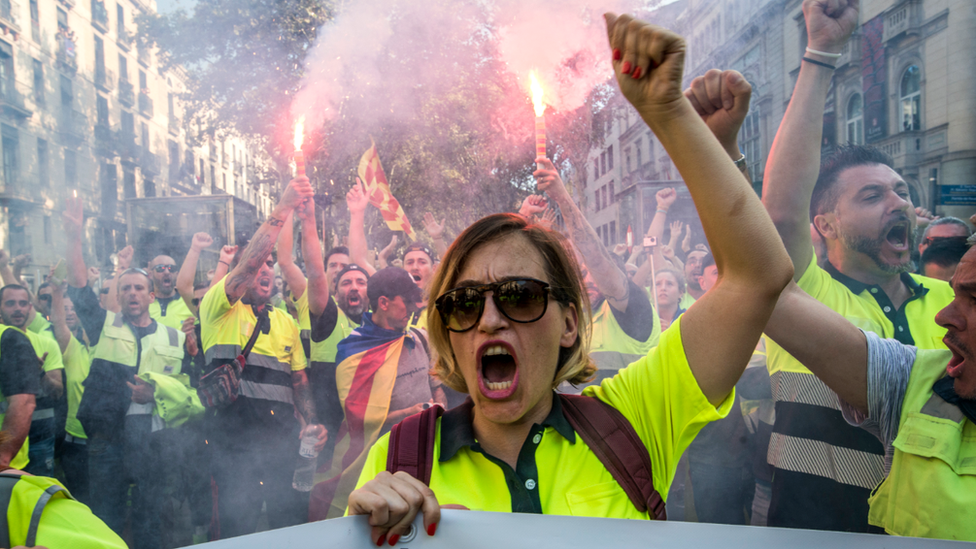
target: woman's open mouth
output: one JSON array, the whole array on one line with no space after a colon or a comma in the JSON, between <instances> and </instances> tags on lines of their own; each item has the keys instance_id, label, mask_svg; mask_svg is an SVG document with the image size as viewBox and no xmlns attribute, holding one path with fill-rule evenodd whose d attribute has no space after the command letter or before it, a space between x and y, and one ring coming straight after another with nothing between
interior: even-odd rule
<instances>
[{"instance_id":1,"label":"woman's open mouth","mask_svg":"<svg viewBox=\"0 0 976 549\"><path fill-rule=\"evenodd\" d=\"M518 367L514 351L509 345L498 342L493 342L484 344L479 351L478 363L479 381L479 389L484 396L490 399L505 399L513 394L518 384Z\"/></svg>"}]
</instances>

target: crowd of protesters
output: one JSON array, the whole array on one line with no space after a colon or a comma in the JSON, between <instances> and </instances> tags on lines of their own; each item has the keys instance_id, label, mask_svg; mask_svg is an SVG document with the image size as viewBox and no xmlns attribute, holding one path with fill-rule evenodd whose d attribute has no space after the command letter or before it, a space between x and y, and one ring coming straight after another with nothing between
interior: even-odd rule
<instances>
[{"instance_id":1,"label":"crowd of protesters","mask_svg":"<svg viewBox=\"0 0 976 549\"><path fill-rule=\"evenodd\" d=\"M0 389L3 398L0 461L15 490L60 493L36 536L9 540L12 545L72 541L74 547L177 547L351 514L372 514L374 542L395 545L417 512L434 535L441 503L484 510L663 519L678 520L976 540L976 470L976 257L971 220L940 217L912 205L907 184L880 150L852 144L820 159L823 110L835 59L857 24L857 2L805 0L808 46L790 103L766 163L762 204L752 192L736 135L748 111L751 87L737 71L709 70L681 94L682 38L634 19L607 17L620 89L662 141L686 181L708 243L692 246L693 222L667 218L679 195L673 187L657 191L655 215L636 246L605 247L548 159L538 158L538 194L527 197L515 213L485 217L449 241L444 222L427 212L424 237L398 250L398 237L372 259L365 232L366 190L358 180L347 194L349 233L324 253L309 179L290 181L273 211L244 246L223 245L204 232L194 235L182 264L159 250L139 250L149 263L134 266L131 246L118 251L113 274L86 265L83 250L83 202L70 198L62 219L69 242L64 258L35 290L19 273L30 259L0 253ZM631 504L620 480L593 451L573 415L595 399L620 412L640 440L661 506ZM438 456L408 475L396 460L390 430L436 419ZM85 516L89 530L69 533L64 525ZM200 269L203 254L218 258L215 270Z\"/></svg>"}]
</instances>

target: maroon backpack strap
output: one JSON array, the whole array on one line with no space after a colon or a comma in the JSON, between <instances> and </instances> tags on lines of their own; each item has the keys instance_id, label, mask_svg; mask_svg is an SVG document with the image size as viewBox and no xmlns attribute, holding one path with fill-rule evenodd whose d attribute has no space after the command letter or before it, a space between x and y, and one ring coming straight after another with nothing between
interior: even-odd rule
<instances>
[{"instance_id":1,"label":"maroon backpack strap","mask_svg":"<svg viewBox=\"0 0 976 549\"><path fill-rule=\"evenodd\" d=\"M437 420L444 412L442 407L437 404L420 413L410 416L393 426L390 435L386 470L392 474L401 471L405 472L429 486L434 456Z\"/></svg>"},{"instance_id":2,"label":"maroon backpack strap","mask_svg":"<svg viewBox=\"0 0 976 549\"><path fill-rule=\"evenodd\" d=\"M596 398L578 395L559 394L566 419L620 485L638 510L649 513L654 519L666 521L665 502L653 485L652 466L648 450L629 422L618 410Z\"/></svg>"}]
</instances>

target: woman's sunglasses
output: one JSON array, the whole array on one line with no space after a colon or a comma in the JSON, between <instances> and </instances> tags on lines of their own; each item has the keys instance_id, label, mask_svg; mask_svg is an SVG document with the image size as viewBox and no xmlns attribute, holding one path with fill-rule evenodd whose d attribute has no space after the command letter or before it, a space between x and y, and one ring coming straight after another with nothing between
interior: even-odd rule
<instances>
[{"instance_id":1,"label":"woman's sunglasses","mask_svg":"<svg viewBox=\"0 0 976 549\"><path fill-rule=\"evenodd\" d=\"M531 278L519 278L506 280L489 284L456 288L448 291L436 299L435 304L443 322L449 331L458 333L468 331L476 325L482 316L486 299L484 294L490 291L496 308L509 320L519 323L529 323L537 321L544 316L547 310L550 288L550 284Z\"/></svg>"}]
</instances>

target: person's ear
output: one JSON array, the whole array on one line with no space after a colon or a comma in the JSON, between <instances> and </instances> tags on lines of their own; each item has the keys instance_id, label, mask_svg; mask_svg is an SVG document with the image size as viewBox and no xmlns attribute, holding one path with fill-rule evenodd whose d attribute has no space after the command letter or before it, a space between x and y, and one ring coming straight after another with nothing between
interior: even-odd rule
<instances>
[{"instance_id":1,"label":"person's ear","mask_svg":"<svg viewBox=\"0 0 976 549\"><path fill-rule=\"evenodd\" d=\"M837 222L836 215L832 212L821 214L819 214L814 217L813 223L817 231L826 239L836 240L838 237L838 233L836 228Z\"/></svg>"},{"instance_id":2,"label":"person's ear","mask_svg":"<svg viewBox=\"0 0 976 549\"><path fill-rule=\"evenodd\" d=\"M704 289L704 285L705 277L703 276L697 276L696 278L698 282L700 288Z\"/></svg>"},{"instance_id":3,"label":"person's ear","mask_svg":"<svg viewBox=\"0 0 976 549\"><path fill-rule=\"evenodd\" d=\"M564 309L564 331L561 336L560 342L560 346L568 348L572 346L576 341L578 337L578 312L574 303L569 303Z\"/></svg>"},{"instance_id":4,"label":"person's ear","mask_svg":"<svg viewBox=\"0 0 976 549\"><path fill-rule=\"evenodd\" d=\"M378 308L384 311L388 310L390 301L388 297L384 296L379 296L377 302Z\"/></svg>"}]
</instances>

